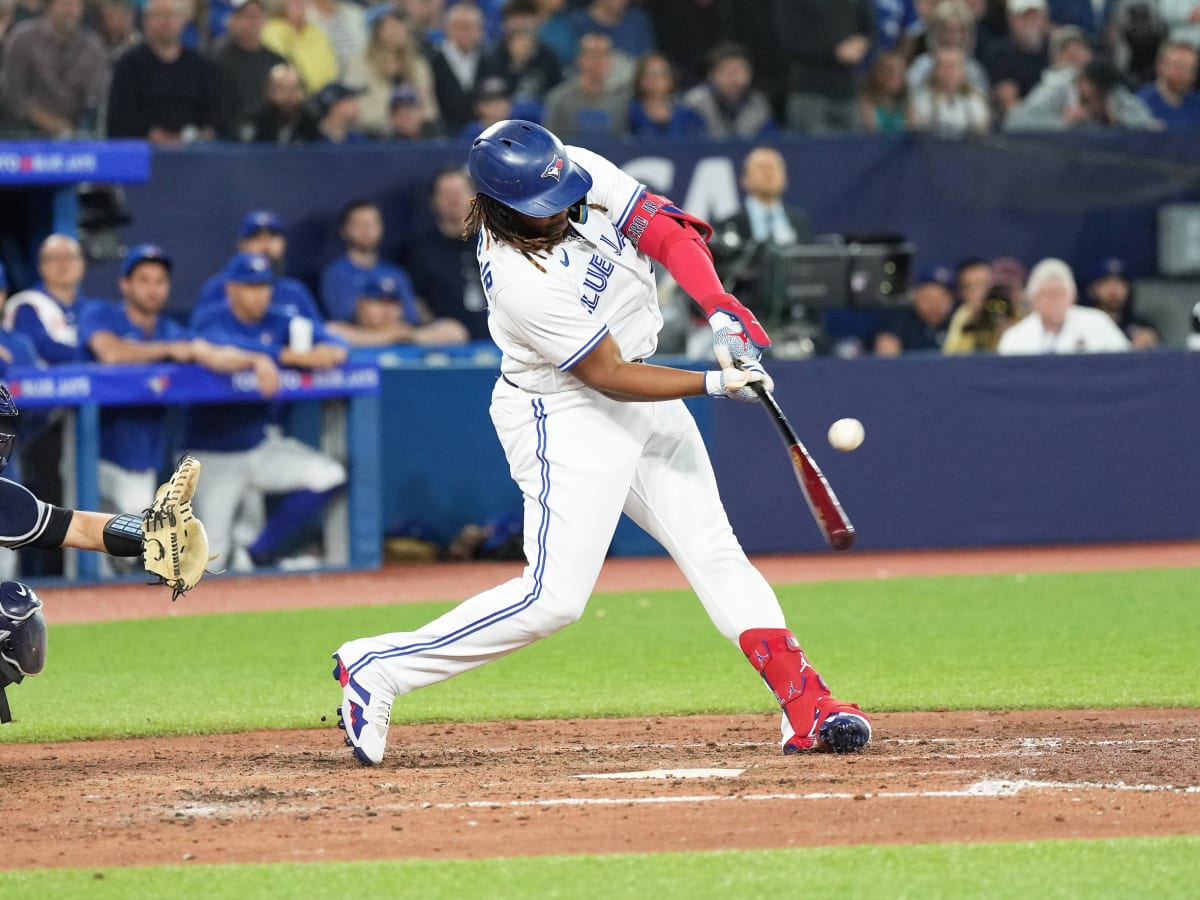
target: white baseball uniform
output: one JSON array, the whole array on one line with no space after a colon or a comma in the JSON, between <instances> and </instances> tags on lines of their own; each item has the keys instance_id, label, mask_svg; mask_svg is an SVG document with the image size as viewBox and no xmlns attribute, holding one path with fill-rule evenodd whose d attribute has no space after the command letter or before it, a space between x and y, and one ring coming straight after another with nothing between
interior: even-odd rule
<instances>
[{"instance_id":1,"label":"white baseball uniform","mask_svg":"<svg viewBox=\"0 0 1200 900\"><path fill-rule=\"evenodd\" d=\"M491 417L524 500L524 540L527 565L520 577L470 598L421 629L350 641L337 652L353 676L367 666L398 695L445 679L499 657L550 634L579 618L593 589L622 511L663 544L683 570L717 628L733 643L748 628L785 628L784 618L772 589L749 561L731 530L701 434L682 401L626 402L611 399L585 386L570 370L610 333L627 360L637 360L654 354L661 321L652 264L617 228L645 188L604 158L582 148L567 147L568 156L594 179L587 201L607 208L607 216L594 209L550 255L536 256L538 266L520 252L482 233L477 253L489 310L490 333L503 352L501 376L492 394Z\"/></svg>"}]
</instances>

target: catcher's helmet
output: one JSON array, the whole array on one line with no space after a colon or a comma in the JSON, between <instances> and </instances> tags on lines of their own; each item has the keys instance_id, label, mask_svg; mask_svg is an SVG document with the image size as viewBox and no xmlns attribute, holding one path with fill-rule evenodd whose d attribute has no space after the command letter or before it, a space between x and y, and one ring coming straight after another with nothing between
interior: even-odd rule
<instances>
[{"instance_id":1,"label":"catcher's helmet","mask_svg":"<svg viewBox=\"0 0 1200 900\"><path fill-rule=\"evenodd\" d=\"M6 385L0 384L0 473L4 470L12 454L16 437L16 419L18 415L18 410L14 400Z\"/></svg>"},{"instance_id":2,"label":"catcher's helmet","mask_svg":"<svg viewBox=\"0 0 1200 900\"><path fill-rule=\"evenodd\" d=\"M493 198L518 212L535 217L548 217L570 207L586 196L592 185L590 174L569 159L560 140L548 130L532 122L514 119L501 121L486 129L473 143L468 156L468 171L477 191Z\"/></svg>"},{"instance_id":3,"label":"catcher's helmet","mask_svg":"<svg viewBox=\"0 0 1200 900\"><path fill-rule=\"evenodd\" d=\"M47 638L45 621L41 611L42 603L33 589L18 582L2 582L0 586L0 724L12 721L4 689L7 685L20 682L27 676L38 674L43 670L46 658Z\"/></svg>"}]
</instances>

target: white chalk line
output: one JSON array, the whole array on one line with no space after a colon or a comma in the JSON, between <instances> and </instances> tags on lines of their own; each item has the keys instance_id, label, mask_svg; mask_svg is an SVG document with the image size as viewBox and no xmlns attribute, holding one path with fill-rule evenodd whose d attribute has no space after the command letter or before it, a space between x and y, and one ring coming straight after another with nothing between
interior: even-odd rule
<instances>
[{"instance_id":1,"label":"white chalk line","mask_svg":"<svg viewBox=\"0 0 1200 900\"><path fill-rule=\"evenodd\" d=\"M497 801L477 800L438 803L410 801L399 803L371 803L370 812L402 812L433 809L442 811L465 810L489 810L602 806L628 806L746 802L794 802L855 799L862 800L971 798L1010 798L1026 791L1063 791L1071 793L1101 791L1149 793L1200 794L1200 786L1157 785L1117 782L1057 782L1053 781L984 779L961 789L906 791L880 791L848 792L834 791L737 794L630 797L571 797ZM234 801L228 804L189 804L173 809L177 817L213 818L262 815L263 811L254 801ZM314 814L323 807L293 805L270 810L271 814Z\"/></svg>"},{"instance_id":2,"label":"white chalk line","mask_svg":"<svg viewBox=\"0 0 1200 900\"><path fill-rule=\"evenodd\" d=\"M880 738L872 741L872 746L886 744L909 745L934 744L1016 744L1017 749L971 755L965 754L948 754L943 758L989 758L995 756L1019 755L1024 751L1061 748L1066 746L1081 747L1121 746L1196 743L1200 738L1190 737L1139 739L1111 739L1099 740L1064 737L996 737L983 737ZM476 754L500 755L521 752L535 752L550 749L560 750L595 751L614 750L624 752L650 750L673 751L703 749L753 749L780 746L780 741L702 742L654 742L623 744L539 744L460 748L447 746L439 749L445 752L467 749Z\"/></svg>"}]
</instances>

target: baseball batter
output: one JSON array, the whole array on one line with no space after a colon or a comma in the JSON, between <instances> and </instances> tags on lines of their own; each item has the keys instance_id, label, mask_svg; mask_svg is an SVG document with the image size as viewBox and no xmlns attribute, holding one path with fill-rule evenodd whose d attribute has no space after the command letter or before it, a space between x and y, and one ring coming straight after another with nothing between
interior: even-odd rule
<instances>
[{"instance_id":1,"label":"baseball batter","mask_svg":"<svg viewBox=\"0 0 1200 900\"><path fill-rule=\"evenodd\" d=\"M471 146L468 167L477 191L466 230L477 234L480 274L488 303L490 333L504 354L491 405L491 417L524 500L526 566L522 576L473 597L421 629L349 641L335 652L335 675L342 687L341 725L358 760L371 765L382 761L393 698L481 665L553 633L581 617L623 511L662 544L682 568L717 628L744 653L783 706L783 750L859 751L871 738L870 720L856 706L834 699L788 629L773 590L749 561L730 528L703 440L681 398L706 395L757 401L752 385L772 386L759 360L770 340L748 309L721 289L705 242L712 230L586 148L564 147L552 133L533 123L509 119L487 129ZM709 315L719 369L696 372L647 364L662 324L653 272L653 261L660 262Z\"/></svg>"}]
</instances>

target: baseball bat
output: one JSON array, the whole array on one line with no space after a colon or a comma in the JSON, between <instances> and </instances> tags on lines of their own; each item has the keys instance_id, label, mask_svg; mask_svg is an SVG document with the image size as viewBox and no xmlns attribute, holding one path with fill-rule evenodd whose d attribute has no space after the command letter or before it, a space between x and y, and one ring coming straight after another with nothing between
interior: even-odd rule
<instances>
[{"instance_id":1,"label":"baseball bat","mask_svg":"<svg viewBox=\"0 0 1200 900\"><path fill-rule=\"evenodd\" d=\"M798 483L809 507L829 546L835 550L847 550L854 544L856 531L825 477L789 422L772 393L758 383L752 383L752 387L759 396L765 408L769 413L784 443L787 447Z\"/></svg>"}]
</instances>

